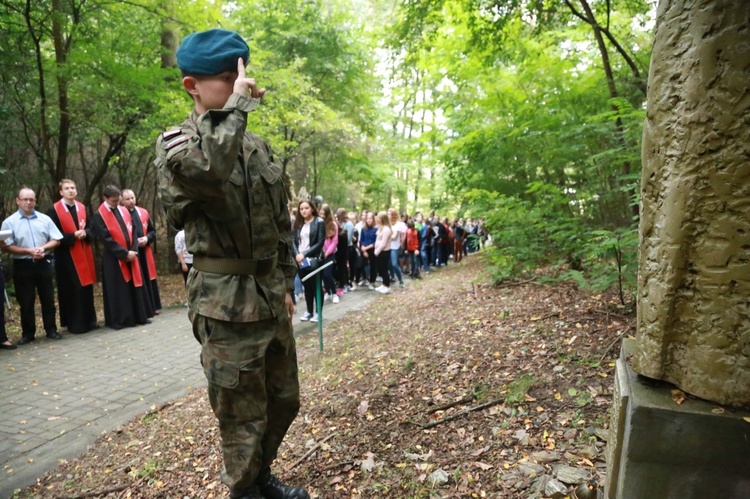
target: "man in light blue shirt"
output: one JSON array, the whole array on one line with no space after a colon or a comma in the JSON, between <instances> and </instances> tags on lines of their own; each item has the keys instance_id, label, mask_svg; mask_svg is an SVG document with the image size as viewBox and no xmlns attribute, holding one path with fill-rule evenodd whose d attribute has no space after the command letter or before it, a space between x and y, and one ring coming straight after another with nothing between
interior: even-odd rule
<instances>
[{"instance_id":1,"label":"man in light blue shirt","mask_svg":"<svg viewBox=\"0 0 750 499\"><path fill-rule=\"evenodd\" d=\"M3 251L11 254L14 267L13 276L17 299L19 303L21 315L22 337L17 345L23 345L35 341L35 317L34 308L36 293L38 292L42 309L43 324L47 337L51 339L58 339L62 338L56 327L53 276L54 268L51 256L53 249L59 245L63 236L50 217L35 210L36 196L32 189L25 187L20 190L16 199L19 210L3 221L1 230L9 230L13 233L6 241Z\"/></svg>"}]
</instances>

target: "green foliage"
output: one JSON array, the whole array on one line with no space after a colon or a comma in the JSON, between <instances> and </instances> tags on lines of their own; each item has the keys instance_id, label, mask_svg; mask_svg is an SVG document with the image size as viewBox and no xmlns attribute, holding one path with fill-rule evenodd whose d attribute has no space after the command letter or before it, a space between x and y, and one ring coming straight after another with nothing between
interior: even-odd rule
<instances>
[{"instance_id":1,"label":"green foliage","mask_svg":"<svg viewBox=\"0 0 750 499\"><path fill-rule=\"evenodd\" d=\"M561 276L574 280L583 288L598 292L613 288L617 289L620 298L621 304L625 305L628 297L632 300L636 287L638 237L637 226L625 228L620 228L613 230L593 230L589 232L582 256L585 272L577 270L569 270Z\"/></svg>"},{"instance_id":2,"label":"green foliage","mask_svg":"<svg viewBox=\"0 0 750 499\"><path fill-rule=\"evenodd\" d=\"M559 269L558 278L576 281L580 286L598 292L613 288L617 289L623 305L635 291L638 237L636 225L611 230L598 228L586 207L569 194L552 185L536 182L529 185L523 197L501 195L497 193L475 189L468 192L463 200L468 207L467 214L477 218L484 214L486 228L492 236L493 244L489 251L492 275L496 281L533 275L544 265Z\"/></svg>"},{"instance_id":3,"label":"green foliage","mask_svg":"<svg viewBox=\"0 0 750 499\"><path fill-rule=\"evenodd\" d=\"M271 143L282 166L288 169L297 190L303 187L311 195L320 194L337 206L355 207L355 200L363 198L362 188L341 192L341 173L347 173L355 186L366 179L361 175L364 155L375 120L376 83L368 38L358 36L363 24L351 14L346 2L322 2L318 0L262 0L251 4L239 4L234 7L231 18L237 30L249 40L251 45L251 73L267 90L264 108L249 117L249 126Z\"/></svg>"},{"instance_id":4,"label":"green foliage","mask_svg":"<svg viewBox=\"0 0 750 499\"><path fill-rule=\"evenodd\" d=\"M370 2L359 0L261 0L251 3L196 0L180 5L171 0L144 0L140 2L32 3L10 0L0 5L2 67L0 101L2 185L0 199L4 211L13 210L13 192L19 183L47 189L42 198L56 196L55 182L61 175L77 179L82 200L94 203L101 185L112 181L140 192L152 190L155 134L183 120L193 104L181 88L179 72L161 57L174 49L163 44L163 34L173 32L177 42L189 32L220 26L238 30L252 46L248 72L268 90L262 106L248 116L248 127L269 141L279 162L293 178L295 190L323 196L330 203L350 209L394 207L409 212L437 209L442 215L467 214L487 219L500 244L491 254L498 278L532 271L541 263L586 262L580 278L592 285L613 282L595 269L611 267L611 258L589 247L593 230L615 231L631 226L637 204L643 95L641 88L649 59L648 2L590 2L602 27L623 49L607 40L617 93L612 95L602 72L602 60L590 27L566 5L545 2L450 0ZM623 238L622 285L627 290L629 243Z\"/></svg>"}]
</instances>

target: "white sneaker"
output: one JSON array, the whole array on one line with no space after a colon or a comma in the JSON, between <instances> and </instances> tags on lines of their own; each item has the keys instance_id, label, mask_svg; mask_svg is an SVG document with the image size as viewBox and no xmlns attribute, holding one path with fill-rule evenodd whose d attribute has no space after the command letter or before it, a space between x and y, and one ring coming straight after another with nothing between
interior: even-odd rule
<instances>
[{"instance_id":1,"label":"white sneaker","mask_svg":"<svg viewBox=\"0 0 750 499\"><path fill-rule=\"evenodd\" d=\"M369 290L374 290L376 289L373 285L368 283L368 285L367 286Z\"/></svg>"},{"instance_id":2,"label":"white sneaker","mask_svg":"<svg viewBox=\"0 0 750 499\"><path fill-rule=\"evenodd\" d=\"M310 322L315 323L317 323L319 321L317 312L310 318Z\"/></svg>"},{"instance_id":3,"label":"white sneaker","mask_svg":"<svg viewBox=\"0 0 750 499\"><path fill-rule=\"evenodd\" d=\"M361 280L358 284L360 287L364 286L368 284L367 280L363 280L365 279Z\"/></svg>"},{"instance_id":4,"label":"white sneaker","mask_svg":"<svg viewBox=\"0 0 750 499\"><path fill-rule=\"evenodd\" d=\"M380 286L376 291L377 291L382 294L388 294L391 292L390 288L383 285L384 286Z\"/></svg>"},{"instance_id":5,"label":"white sneaker","mask_svg":"<svg viewBox=\"0 0 750 499\"><path fill-rule=\"evenodd\" d=\"M332 303L337 304L338 304L340 300L338 295L333 295L332 299Z\"/></svg>"},{"instance_id":6,"label":"white sneaker","mask_svg":"<svg viewBox=\"0 0 750 499\"><path fill-rule=\"evenodd\" d=\"M308 312L305 312L300 319L302 321L310 321L313 316L313 315ZM316 320L317 322L317 315L315 315Z\"/></svg>"}]
</instances>

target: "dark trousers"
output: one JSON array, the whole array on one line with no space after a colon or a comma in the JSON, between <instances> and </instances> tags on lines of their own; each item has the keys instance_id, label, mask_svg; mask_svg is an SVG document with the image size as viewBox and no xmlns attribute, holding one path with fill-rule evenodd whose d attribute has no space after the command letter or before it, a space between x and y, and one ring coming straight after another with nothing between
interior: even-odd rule
<instances>
[{"instance_id":1,"label":"dark trousers","mask_svg":"<svg viewBox=\"0 0 750 499\"><path fill-rule=\"evenodd\" d=\"M187 271L181 271L185 284L187 283L187 280L189 272L193 265L191 264L193 263L186 263L186 265L188 269Z\"/></svg>"},{"instance_id":2,"label":"dark trousers","mask_svg":"<svg viewBox=\"0 0 750 499\"><path fill-rule=\"evenodd\" d=\"M335 264L327 267L323 270L323 276L324 290L327 294L332 295L336 294L336 282L334 278L334 270ZM334 261L335 256L332 254L325 258L321 265Z\"/></svg>"},{"instance_id":3,"label":"dark trousers","mask_svg":"<svg viewBox=\"0 0 750 499\"><path fill-rule=\"evenodd\" d=\"M303 282L302 283L303 285L307 312L311 314L317 313L315 306L317 298L317 292L318 280L323 278L319 272L318 274ZM307 269L300 269L299 274L301 279L311 272ZM321 310L324 301L321 299Z\"/></svg>"},{"instance_id":4,"label":"dark trousers","mask_svg":"<svg viewBox=\"0 0 750 499\"><path fill-rule=\"evenodd\" d=\"M349 271L348 264L350 248L345 246L343 250L337 250L336 255L336 261L335 265L336 269L336 279L339 288L343 288L349 284Z\"/></svg>"},{"instance_id":5,"label":"dark trousers","mask_svg":"<svg viewBox=\"0 0 750 499\"><path fill-rule=\"evenodd\" d=\"M415 251L409 251L408 253L410 258L411 268L411 272L410 274L412 277L420 275L420 255Z\"/></svg>"},{"instance_id":6,"label":"dark trousers","mask_svg":"<svg viewBox=\"0 0 750 499\"><path fill-rule=\"evenodd\" d=\"M52 263L45 261L34 262L33 260L17 259L14 263L14 284L20 309L22 332L24 338L35 338L36 320L34 308L37 292L40 299L44 329L47 334L57 331L55 320L56 308L55 309L53 278L54 268Z\"/></svg>"},{"instance_id":7,"label":"dark trousers","mask_svg":"<svg viewBox=\"0 0 750 499\"><path fill-rule=\"evenodd\" d=\"M348 254L349 272L349 282L352 283L352 282L356 284L362 277L362 265L360 265L360 258L357 253L357 248L350 246Z\"/></svg>"},{"instance_id":8,"label":"dark trousers","mask_svg":"<svg viewBox=\"0 0 750 499\"><path fill-rule=\"evenodd\" d=\"M433 266L437 266L441 261L442 254L441 253L441 248L442 246L440 242L434 242L431 248L431 260Z\"/></svg>"},{"instance_id":9,"label":"dark trousers","mask_svg":"<svg viewBox=\"0 0 750 499\"><path fill-rule=\"evenodd\" d=\"M4 312L5 308L4 275L3 270L0 264L0 343L3 343L9 340L8 339L5 327L5 317Z\"/></svg>"},{"instance_id":10,"label":"dark trousers","mask_svg":"<svg viewBox=\"0 0 750 499\"><path fill-rule=\"evenodd\" d=\"M385 250L380 253L377 257L377 266L378 272L382 279L383 285L390 288L391 281L389 273L391 262L391 250Z\"/></svg>"},{"instance_id":11,"label":"dark trousers","mask_svg":"<svg viewBox=\"0 0 750 499\"><path fill-rule=\"evenodd\" d=\"M378 274L378 266L377 259L375 255L374 247L367 250L370 271L369 276L369 281L372 285L376 282L376 278Z\"/></svg>"}]
</instances>

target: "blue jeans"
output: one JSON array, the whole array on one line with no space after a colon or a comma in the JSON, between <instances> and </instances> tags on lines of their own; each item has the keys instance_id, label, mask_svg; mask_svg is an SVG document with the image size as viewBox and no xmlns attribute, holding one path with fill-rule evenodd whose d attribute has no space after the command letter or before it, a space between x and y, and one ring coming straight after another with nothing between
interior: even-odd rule
<instances>
[{"instance_id":1,"label":"blue jeans","mask_svg":"<svg viewBox=\"0 0 750 499\"><path fill-rule=\"evenodd\" d=\"M394 274L397 277L400 284L403 284L403 279L401 270L399 264L398 260L399 256L399 250L393 248L390 253L390 272L391 280L395 279L394 278Z\"/></svg>"},{"instance_id":2,"label":"blue jeans","mask_svg":"<svg viewBox=\"0 0 750 499\"><path fill-rule=\"evenodd\" d=\"M428 273L430 269L430 257L431 259L430 247L425 241L421 247L421 254L422 266Z\"/></svg>"}]
</instances>

